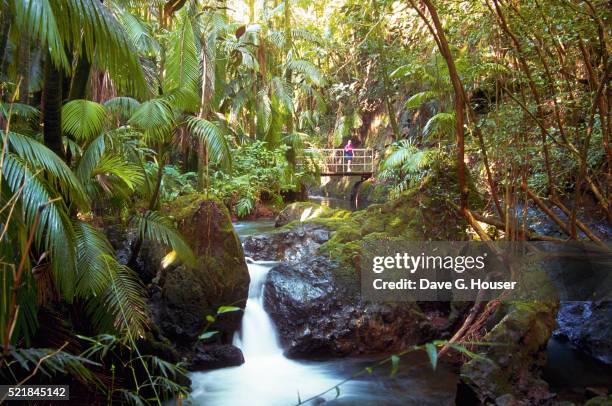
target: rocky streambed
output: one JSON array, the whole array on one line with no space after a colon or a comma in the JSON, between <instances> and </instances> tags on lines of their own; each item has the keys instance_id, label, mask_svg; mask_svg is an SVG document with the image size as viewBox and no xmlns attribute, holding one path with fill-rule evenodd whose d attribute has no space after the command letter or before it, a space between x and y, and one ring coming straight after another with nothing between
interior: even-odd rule
<instances>
[{"instance_id":1,"label":"rocky streambed","mask_svg":"<svg viewBox=\"0 0 612 406\"><path fill-rule=\"evenodd\" d=\"M360 298L359 268L364 244L386 238L413 240L463 240L466 226L453 209L439 200L435 191L457 187L444 173L438 173L425 180L420 188L407 191L398 199L355 212L326 208L310 202L292 204L277 217L275 230L266 223L266 233L238 236L223 205L200 196L187 196L165 211L174 218L179 229L191 242L197 258L192 266L178 263L162 270L160 263L162 249L145 244L140 255L138 272L149 285L150 299L151 332L145 341L145 350L173 361L184 361L192 372L226 367L225 372L250 364L233 340L242 325L243 311L217 312L223 305L245 309L250 281L245 256L257 261L275 261L262 284L262 306L273 323L280 347L287 357L297 360L299 368L315 359L326 359L326 385L346 377L348 365L364 365L361 361L337 362L331 360L368 360L435 339L448 338L456 331L469 308L470 303L369 303ZM592 356L609 354L605 328L609 328L609 320L599 327L596 316L588 327L580 322L595 314L606 314L605 305L590 303L561 308L557 330L558 303L520 302L499 305L482 324L477 337L496 346L470 348L478 355L446 366L446 383L453 382L438 399L465 404L484 403L505 404L547 404L559 400L541 373L546 367L547 344L554 333L593 349ZM227 379L243 379L229 372ZM244 230L254 225L243 224L236 228ZM224 388L221 393L231 394L232 388ZM423 403L424 398L416 396L415 403ZM207 331L216 331L214 335L201 335ZM421 368L429 368L426 361Z\"/></svg>"}]
</instances>

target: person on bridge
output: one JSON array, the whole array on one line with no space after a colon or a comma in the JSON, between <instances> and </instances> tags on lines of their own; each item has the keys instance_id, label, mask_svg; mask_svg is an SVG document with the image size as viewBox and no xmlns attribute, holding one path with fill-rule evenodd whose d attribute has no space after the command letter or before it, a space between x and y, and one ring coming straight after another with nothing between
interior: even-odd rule
<instances>
[{"instance_id":1,"label":"person on bridge","mask_svg":"<svg viewBox=\"0 0 612 406\"><path fill-rule=\"evenodd\" d=\"M350 138L347 142L346 146L344 148L345 159L347 162L347 172L351 172L351 164L353 157L353 147Z\"/></svg>"}]
</instances>

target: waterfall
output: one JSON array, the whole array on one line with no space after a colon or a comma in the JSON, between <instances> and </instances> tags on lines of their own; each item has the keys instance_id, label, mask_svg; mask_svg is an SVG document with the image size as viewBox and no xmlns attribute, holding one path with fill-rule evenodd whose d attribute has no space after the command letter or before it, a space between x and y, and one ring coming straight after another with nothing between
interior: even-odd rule
<instances>
[{"instance_id":1,"label":"waterfall","mask_svg":"<svg viewBox=\"0 0 612 406\"><path fill-rule=\"evenodd\" d=\"M267 357L282 354L282 349L279 344L275 327L270 317L264 309L263 297L264 285L268 272L275 264L275 262L263 261L254 261L248 258L247 264L251 282L249 286L248 297L242 321L241 331L235 333L233 344L241 349L246 361L261 357Z\"/></svg>"}]
</instances>

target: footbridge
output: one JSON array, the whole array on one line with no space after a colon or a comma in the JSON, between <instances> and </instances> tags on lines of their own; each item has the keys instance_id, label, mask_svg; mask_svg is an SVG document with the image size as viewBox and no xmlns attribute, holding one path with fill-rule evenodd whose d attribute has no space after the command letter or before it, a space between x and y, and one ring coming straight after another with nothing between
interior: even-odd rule
<instances>
[{"instance_id":1,"label":"footbridge","mask_svg":"<svg viewBox=\"0 0 612 406\"><path fill-rule=\"evenodd\" d=\"M353 154L351 158L343 149L306 149L303 154L298 163L300 167L311 170L318 173L322 176L360 176L364 179L371 177L374 171L374 154L373 149L353 149Z\"/></svg>"}]
</instances>

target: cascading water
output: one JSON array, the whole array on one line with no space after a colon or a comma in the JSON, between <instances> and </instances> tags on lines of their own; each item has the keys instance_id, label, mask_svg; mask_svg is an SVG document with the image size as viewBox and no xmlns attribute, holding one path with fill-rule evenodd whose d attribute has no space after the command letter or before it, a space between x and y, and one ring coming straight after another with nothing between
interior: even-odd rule
<instances>
[{"instance_id":1,"label":"cascading water","mask_svg":"<svg viewBox=\"0 0 612 406\"><path fill-rule=\"evenodd\" d=\"M303 399L330 388L338 381L338 377L332 376L324 364L312 364L296 362L284 357L273 322L264 309L263 300L264 283L268 272L276 264L273 262L246 260L251 280L240 333L236 333L233 344L241 349L246 362L238 367L225 368L204 373L196 373L192 375L193 389L191 400L195 405L229 406L252 405L259 406L288 405L297 404L299 399Z\"/></svg>"},{"instance_id":2,"label":"cascading water","mask_svg":"<svg viewBox=\"0 0 612 406\"><path fill-rule=\"evenodd\" d=\"M241 331L236 333L233 344L242 350L245 359L253 359L261 357L267 357L282 354L282 349L278 343L277 335L271 319L264 309L263 298L264 283L268 272L275 263L273 262L256 262L247 257L247 264L251 281L249 287L248 296L242 322Z\"/></svg>"}]
</instances>

